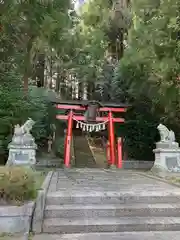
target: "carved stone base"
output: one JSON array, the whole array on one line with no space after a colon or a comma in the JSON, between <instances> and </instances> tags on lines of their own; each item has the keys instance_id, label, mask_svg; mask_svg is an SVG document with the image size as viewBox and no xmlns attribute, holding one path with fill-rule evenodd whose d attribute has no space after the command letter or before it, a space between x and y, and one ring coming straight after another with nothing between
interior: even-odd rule
<instances>
[{"instance_id":1,"label":"carved stone base","mask_svg":"<svg viewBox=\"0 0 180 240\"><path fill-rule=\"evenodd\" d=\"M175 142L170 143L172 142L159 142L157 143L156 144L156 149L178 149L179 147L179 143Z\"/></svg>"},{"instance_id":2,"label":"carved stone base","mask_svg":"<svg viewBox=\"0 0 180 240\"><path fill-rule=\"evenodd\" d=\"M153 151L155 154L155 160L153 168L152 166L152 171L154 171L158 173L159 176L161 171L161 173L165 174L165 172L167 172L180 173L180 148L168 148L164 149L162 148L158 148L160 149L156 149Z\"/></svg>"},{"instance_id":3,"label":"carved stone base","mask_svg":"<svg viewBox=\"0 0 180 240\"><path fill-rule=\"evenodd\" d=\"M36 164L36 149L30 147L28 148L11 148L9 149L9 153L8 160L6 164L9 165L25 165L32 166Z\"/></svg>"}]
</instances>

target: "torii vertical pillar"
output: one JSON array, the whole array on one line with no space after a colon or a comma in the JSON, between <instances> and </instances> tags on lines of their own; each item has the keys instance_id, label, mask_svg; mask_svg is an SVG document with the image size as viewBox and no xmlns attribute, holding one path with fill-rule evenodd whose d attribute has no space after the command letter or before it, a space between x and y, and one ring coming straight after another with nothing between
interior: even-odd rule
<instances>
[{"instance_id":1,"label":"torii vertical pillar","mask_svg":"<svg viewBox=\"0 0 180 240\"><path fill-rule=\"evenodd\" d=\"M109 167L116 167L115 160L115 142L114 131L114 127L113 116L111 111L109 111L109 136L110 152L110 164L111 166Z\"/></svg>"},{"instance_id":2,"label":"torii vertical pillar","mask_svg":"<svg viewBox=\"0 0 180 240\"><path fill-rule=\"evenodd\" d=\"M71 146L72 134L73 118L73 113L71 109L68 117L68 126L67 130L65 144L65 150L64 165L66 168L70 168L70 160Z\"/></svg>"},{"instance_id":3,"label":"torii vertical pillar","mask_svg":"<svg viewBox=\"0 0 180 240\"><path fill-rule=\"evenodd\" d=\"M117 168L121 169L123 167L122 164L122 138L120 138L122 137L118 138L117 145L118 159L117 164Z\"/></svg>"}]
</instances>

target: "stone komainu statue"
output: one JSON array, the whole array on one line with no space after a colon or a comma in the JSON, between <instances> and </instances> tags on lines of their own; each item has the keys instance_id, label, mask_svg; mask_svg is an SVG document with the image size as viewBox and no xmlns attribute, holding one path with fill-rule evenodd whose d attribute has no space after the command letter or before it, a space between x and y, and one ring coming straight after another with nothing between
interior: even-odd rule
<instances>
[{"instance_id":1,"label":"stone komainu statue","mask_svg":"<svg viewBox=\"0 0 180 240\"><path fill-rule=\"evenodd\" d=\"M18 124L16 125L14 131L14 135L19 135L30 134L30 130L31 132L33 125L36 123L30 118L21 126Z\"/></svg>"},{"instance_id":2,"label":"stone komainu statue","mask_svg":"<svg viewBox=\"0 0 180 240\"><path fill-rule=\"evenodd\" d=\"M165 125L161 124L159 124L157 128L159 131L160 137L161 137L160 141L163 142L171 142L169 143L175 142L175 135L173 131L168 129Z\"/></svg>"}]
</instances>

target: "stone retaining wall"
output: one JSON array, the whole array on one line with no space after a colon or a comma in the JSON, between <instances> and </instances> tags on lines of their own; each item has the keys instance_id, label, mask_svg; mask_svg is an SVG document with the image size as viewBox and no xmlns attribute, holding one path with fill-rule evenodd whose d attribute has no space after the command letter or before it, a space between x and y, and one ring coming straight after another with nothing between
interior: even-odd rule
<instances>
[{"instance_id":1,"label":"stone retaining wall","mask_svg":"<svg viewBox=\"0 0 180 240\"><path fill-rule=\"evenodd\" d=\"M148 170L152 168L154 164L154 162L152 161L146 161L130 160L126 160L124 161L123 162L123 169L141 169Z\"/></svg>"},{"instance_id":2,"label":"stone retaining wall","mask_svg":"<svg viewBox=\"0 0 180 240\"><path fill-rule=\"evenodd\" d=\"M12 206L8 205L0 206L0 234L5 233L12 233L10 234L19 233L27 233L28 235L31 226L32 218L34 212L34 217L33 226L35 230L40 231L41 231L42 221L44 215L45 199L49 185L50 182L52 177L53 172L49 172L44 181L41 188L38 192L37 200L28 202L20 206Z\"/></svg>"},{"instance_id":3,"label":"stone retaining wall","mask_svg":"<svg viewBox=\"0 0 180 240\"><path fill-rule=\"evenodd\" d=\"M0 209L0 233L14 233L25 232L29 231L29 227L31 220L31 218L35 204L35 202L30 202L20 206L1 206Z\"/></svg>"}]
</instances>

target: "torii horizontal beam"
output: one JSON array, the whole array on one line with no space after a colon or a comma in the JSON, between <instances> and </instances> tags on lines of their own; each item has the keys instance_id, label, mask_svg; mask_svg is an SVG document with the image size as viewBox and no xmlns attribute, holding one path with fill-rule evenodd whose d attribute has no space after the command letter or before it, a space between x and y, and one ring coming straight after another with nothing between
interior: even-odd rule
<instances>
[{"instance_id":1,"label":"torii horizontal beam","mask_svg":"<svg viewBox=\"0 0 180 240\"><path fill-rule=\"evenodd\" d=\"M56 107L58 109L64 109L69 110L67 109L74 110L82 110L80 111L86 110L86 108L78 105L65 105L57 104ZM123 107L120 108L102 107L98 109L99 111L104 112L110 112L108 111L115 112L126 112L127 110L127 108Z\"/></svg>"},{"instance_id":2,"label":"torii horizontal beam","mask_svg":"<svg viewBox=\"0 0 180 240\"><path fill-rule=\"evenodd\" d=\"M96 117L96 122L98 122L109 121L109 117ZM63 120L68 120L68 117L70 116L64 115L56 115L56 119ZM74 116L74 119L80 121L84 121L87 119L83 116ZM117 122L122 123L125 121L123 118L112 118L113 122Z\"/></svg>"}]
</instances>

